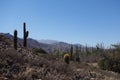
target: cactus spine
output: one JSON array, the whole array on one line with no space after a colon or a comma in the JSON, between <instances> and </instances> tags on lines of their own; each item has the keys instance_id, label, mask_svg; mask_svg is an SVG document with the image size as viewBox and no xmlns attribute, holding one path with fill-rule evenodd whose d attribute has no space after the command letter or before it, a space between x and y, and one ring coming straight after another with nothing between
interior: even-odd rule
<instances>
[{"instance_id":1,"label":"cactus spine","mask_svg":"<svg viewBox=\"0 0 120 80\"><path fill-rule=\"evenodd\" d=\"M27 47L27 38L29 33L30 32L26 31L26 23L24 21L23 26L23 34L24 32L23 37L23 46L26 47Z\"/></svg>"},{"instance_id":2,"label":"cactus spine","mask_svg":"<svg viewBox=\"0 0 120 80\"><path fill-rule=\"evenodd\" d=\"M17 30L14 30L14 49L18 50L17 49Z\"/></svg>"}]
</instances>

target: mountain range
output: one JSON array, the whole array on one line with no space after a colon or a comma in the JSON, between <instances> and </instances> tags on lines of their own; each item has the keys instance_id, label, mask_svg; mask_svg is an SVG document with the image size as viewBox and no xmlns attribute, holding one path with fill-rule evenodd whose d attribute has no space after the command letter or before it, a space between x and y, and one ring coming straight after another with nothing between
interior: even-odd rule
<instances>
[{"instance_id":1,"label":"mountain range","mask_svg":"<svg viewBox=\"0 0 120 80\"><path fill-rule=\"evenodd\" d=\"M29 37L27 41L28 45L27 44L28 48L41 48L45 50L49 53L51 53L55 51L55 50L59 50L65 52L69 52L70 50L71 44L65 42L58 41L52 40L47 40L41 39L43 40L37 40L30 38ZM12 37L14 36L9 33L0 33L0 35L2 35L6 37L6 38L10 38L12 41L14 37ZM19 42L22 46L23 40L24 39L19 38L18 39L18 44ZM77 45L78 47L78 45L81 46L83 45L77 44ZM72 44L74 46L76 46L76 45L76 44Z\"/></svg>"},{"instance_id":2,"label":"mountain range","mask_svg":"<svg viewBox=\"0 0 120 80\"><path fill-rule=\"evenodd\" d=\"M46 39L42 39L37 42L48 44L52 44L59 43L59 41Z\"/></svg>"}]
</instances>

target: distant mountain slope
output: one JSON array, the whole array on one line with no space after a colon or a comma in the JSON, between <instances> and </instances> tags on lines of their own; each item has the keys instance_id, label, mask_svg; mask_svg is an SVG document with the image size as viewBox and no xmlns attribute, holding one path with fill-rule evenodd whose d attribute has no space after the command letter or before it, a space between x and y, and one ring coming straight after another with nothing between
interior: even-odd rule
<instances>
[{"instance_id":1,"label":"distant mountain slope","mask_svg":"<svg viewBox=\"0 0 120 80\"><path fill-rule=\"evenodd\" d=\"M48 46L42 43L40 43L36 40L31 38L28 38L27 44L28 42L28 48L40 48L41 46L41 48L46 46ZM0 35L2 35L6 37L6 38L10 38L12 41L14 37L12 37L14 36L9 33L0 33ZM19 38L18 39L18 44L19 42L22 46L23 40L24 39Z\"/></svg>"},{"instance_id":2,"label":"distant mountain slope","mask_svg":"<svg viewBox=\"0 0 120 80\"><path fill-rule=\"evenodd\" d=\"M46 39L48 40L43 39L38 41L41 43L48 44L54 44L60 42L55 40L50 40Z\"/></svg>"},{"instance_id":3,"label":"distant mountain slope","mask_svg":"<svg viewBox=\"0 0 120 80\"><path fill-rule=\"evenodd\" d=\"M63 42L56 41L52 40L46 40L41 42L31 38L28 38L28 42L27 40L28 44L28 48L41 48L45 50L49 53L51 53L55 51L55 50L59 50L65 52L69 52L70 50L70 48L71 44ZM11 39L12 41L13 39L13 35L12 35L8 33L0 33L0 35L2 35L6 37ZM22 45L23 41L21 38L18 38L18 42ZM76 46L75 44L74 46Z\"/></svg>"},{"instance_id":4,"label":"distant mountain slope","mask_svg":"<svg viewBox=\"0 0 120 80\"><path fill-rule=\"evenodd\" d=\"M0 33L0 35L2 35L6 37L7 38L13 39L13 36L9 33Z\"/></svg>"}]
</instances>

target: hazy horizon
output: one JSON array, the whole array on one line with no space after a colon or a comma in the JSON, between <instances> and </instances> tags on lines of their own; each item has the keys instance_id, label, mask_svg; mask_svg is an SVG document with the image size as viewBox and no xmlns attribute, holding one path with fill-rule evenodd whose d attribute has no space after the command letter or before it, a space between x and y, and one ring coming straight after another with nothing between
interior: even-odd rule
<instances>
[{"instance_id":1,"label":"hazy horizon","mask_svg":"<svg viewBox=\"0 0 120 80\"><path fill-rule=\"evenodd\" d=\"M61 41L69 43L79 43L84 45L86 44L92 46L96 45L98 43L104 43L105 46L109 46L110 44L119 43L120 41L120 36L119 38L120 30L120 1L118 0L58 0L9 0L0 0L0 12L1 10L0 19L0 32L13 34L14 29L18 29L18 37L22 38L23 34L23 22L26 22L28 32L29 31L30 32L29 37L35 39L39 40L44 39L54 40Z\"/></svg>"}]
</instances>

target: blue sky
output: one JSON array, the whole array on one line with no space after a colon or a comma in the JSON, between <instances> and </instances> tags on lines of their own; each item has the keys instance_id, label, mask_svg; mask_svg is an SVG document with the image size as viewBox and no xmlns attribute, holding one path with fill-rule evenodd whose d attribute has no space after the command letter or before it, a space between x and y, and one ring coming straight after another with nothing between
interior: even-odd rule
<instances>
[{"instance_id":1,"label":"blue sky","mask_svg":"<svg viewBox=\"0 0 120 80\"><path fill-rule=\"evenodd\" d=\"M23 33L23 26L22 28L23 22L26 22L27 26L27 30L30 32L29 37L39 40L44 39L49 39L67 42L72 43L78 43L83 44L94 45L98 43L103 43L107 46L111 44L120 42L120 0L0 0L0 32L9 33L13 34L14 29L17 29L19 33L18 37L22 37Z\"/></svg>"}]
</instances>

